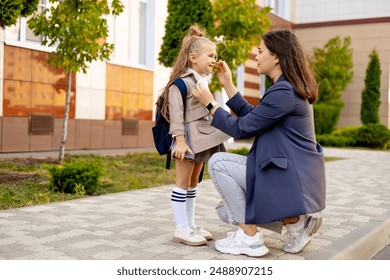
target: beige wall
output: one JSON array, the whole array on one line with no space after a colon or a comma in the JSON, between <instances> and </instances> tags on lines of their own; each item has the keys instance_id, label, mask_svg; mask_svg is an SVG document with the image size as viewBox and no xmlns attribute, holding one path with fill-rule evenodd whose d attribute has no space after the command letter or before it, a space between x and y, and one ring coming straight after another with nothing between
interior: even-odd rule
<instances>
[{"instance_id":1,"label":"beige wall","mask_svg":"<svg viewBox=\"0 0 390 280\"><path fill-rule=\"evenodd\" d=\"M346 106L342 109L340 120L338 124L339 127L361 125L360 118L361 96L364 85L365 74L369 61L369 55L373 49L376 49L379 55L382 73L381 80L381 102L379 114L381 123L390 127L389 86L390 39L390 22L388 23L378 23L358 24L331 26L318 27L296 28L295 32L307 51L312 53L314 47L322 48L329 39L338 35L342 38L349 36L351 37L351 46L353 50L354 75L352 81L344 92L342 98Z\"/></svg>"}]
</instances>

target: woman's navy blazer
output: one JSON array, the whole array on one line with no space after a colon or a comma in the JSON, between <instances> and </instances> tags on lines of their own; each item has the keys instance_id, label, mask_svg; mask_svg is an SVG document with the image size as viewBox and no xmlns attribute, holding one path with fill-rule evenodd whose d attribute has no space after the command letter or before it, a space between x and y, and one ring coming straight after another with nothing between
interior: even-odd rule
<instances>
[{"instance_id":1,"label":"woman's navy blazer","mask_svg":"<svg viewBox=\"0 0 390 280\"><path fill-rule=\"evenodd\" d=\"M212 121L212 125L236 139L245 139L255 137L254 142L248 154L246 176L246 224L262 224L308 213L318 212L325 208L325 193L326 189L325 178L324 156L322 147L316 141L314 129L313 109L311 104L297 95L292 86L282 75L275 84L267 90L259 104L255 107L251 106L238 92L226 103L238 117L220 108L216 110Z\"/></svg>"}]
</instances>

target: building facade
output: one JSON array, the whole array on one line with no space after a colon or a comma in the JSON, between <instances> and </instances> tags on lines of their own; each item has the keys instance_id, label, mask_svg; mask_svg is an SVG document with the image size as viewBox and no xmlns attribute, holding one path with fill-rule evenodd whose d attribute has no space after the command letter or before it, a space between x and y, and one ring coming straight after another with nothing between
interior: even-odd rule
<instances>
[{"instance_id":1,"label":"building facade","mask_svg":"<svg viewBox=\"0 0 390 280\"><path fill-rule=\"evenodd\" d=\"M122 0L125 8L121 15L108 18L110 33L107 41L116 45L110 61L90 63L87 74L78 73L73 77L71 107L69 119L66 149L97 149L147 147L153 147L151 128L154 124L153 117L154 103L169 77L170 70L159 64L157 59L165 29L168 0ZM41 38L34 36L27 26L27 18L21 18L17 24L0 31L0 153L55 150L59 149L62 127L66 90L65 74L57 71L46 64L48 53L55 50L41 45ZM306 49L310 52L314 47L321 47L331 38L337 35L343 36L351 36L355 67L353 80L343 95L344 105L339 126L360 125L360 101L369 54L375 47L379 54L382 67L380 120L383 124L390 126L389 62L390 50L390 5L387 1L377 0L369 1L333 0L260 0L255 2L261 7L270 6L274 9L269 16L272 23L272 28L288 28L294 30ZM260 77L256 72L256 63L254 59L258 48L254 45L253 52L248 55L248 61L237 70L238 87L248 101L254 104L258 103L264 90L264 77ZM49 0L41 0L39 10L47 7ZM221 92L218 99L222 103L227 97Z\"/></svg>"},{"instance_id":2,"label":"building facade","mask_svg":"<svg viewBox=\"0 0 390 280\"><path fill-rule=\"evenodd\" d=\"M156 55L155 38L162 35L156 35L157 25L161 24L156 16L158 10L166 10L167 1L143 0L128 0L123 2L125 9L121 15L114 17L108 17L110 36L107 40L115 45L115 50L110 61L94 62L90 64L87 74L78 73L73 77L71 102L66 149L96 149L142 147L149 147L153 145L151 135ZM46 62L49 53L55 50L41 45L41 38L34 36L26 24L28 19L21 17L17 24L0 31L0 149L0 153L54 150L59 150L62 128L66 88L65 75L48 66ZM40 0L39 10L46 8L49 4L49 0Z\"/></svg>"},{"instance_id":3,"label":"building facade","mask_svg":"<svg viewBox=\"0 0 390 280\"><path fill-rule=\"evenodd\" d=\"M322 48L329 39L339 36L343 38L350 35L353 52L354 75L351 82L343 93L342 98L345 104L342 110L338 126L340 127L361 125L360 117L361 95L364 88L364 81L367 67L369 63L369 55L375 49L378 53L381 65L382 74L381 77L381 102L379 112L380 122L390 128L390 83L389 79L390 59L390 2L383 0L362 1L346 0L318 0L314 1L308 0L295 0L291 17L294 24L296 34L308 52L312 51L314 47Z\"/></svg>"}]
</instances>

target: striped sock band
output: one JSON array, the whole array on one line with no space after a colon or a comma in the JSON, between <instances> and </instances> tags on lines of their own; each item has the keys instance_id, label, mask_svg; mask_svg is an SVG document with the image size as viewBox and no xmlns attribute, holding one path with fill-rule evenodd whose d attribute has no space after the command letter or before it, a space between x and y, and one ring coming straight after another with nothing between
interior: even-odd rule
<instances>
[{"instance_id":1,"label":"striped sock band","mask_svg":"<svg viewBox=\"0 0 390 280\"><path fill-rule=\"evenodd\" d=\"M191 189L193 188L189 188L187 191L186 197L188 198L186 199L191 198L195 198L196 196L196 190L195 188Z\"/></svg>"},{"instance_id":2,"label":"striped sock band","mask_svg":"<svg viewBox=\"0 0 390 280\"><path fill-rule=\"evenodd\" d=\"M181 188L175 186L171 194L171 205L173 213L175 218L177 228L179 226L183 227L183 226L187 227L186 210L186 195L187 191Z\"/></svg>"},{"instance_id":3,"label":"striped sock band","mask_svg":"<svg viewBox=\"0 0 390 280\"><path fill-rule=\"evenodd\" d=\"M188 188L186 198L187 198L186 207L186 215L187 221L189 228L194 229L192 230L196 229L196 225L194 220L195 218L195 213L196 193L196 188Z\"/></svg>"},{"instance_id":4,"label":"striped sock band","mask_svg":"<svg viewBox=\"0 0 390 280\"><path fill-rule=\"evenodd\" d=\"M186 202L186 190L185 190L175 187L171 194L171 201L178 202ZM176 188L180 190L175 190Z\"/></svg>"}]
</instances>

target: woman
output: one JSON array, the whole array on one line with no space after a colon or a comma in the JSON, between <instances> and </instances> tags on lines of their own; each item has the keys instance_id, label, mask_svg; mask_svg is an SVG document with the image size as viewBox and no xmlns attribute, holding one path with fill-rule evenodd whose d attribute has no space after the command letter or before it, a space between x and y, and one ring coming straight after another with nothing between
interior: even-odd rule
<instances>
[{"instance_id":1,"label":"woman","mask_svg":"<svg viewBox=\"0 0 390 280\"><path fill-rule=\"evenodd\" d=\"M218 153L212 156L208 163L209 173L222 198L224 205L218 209L219 214L226 217L227 222L239 225L239 229L233 234L229 233L227 238L216 241L215 246L219 252L234 254L245 254L251 256L261 256L268 253L261 234L256 226L274 222L285 225L289 236L288 240L283 246L283 250L290 253L298 253L311 241L311 237L322 223L322 218L310 214L325 209L325 175L323 153L321 146L316 142L315 136L312 104L318 97L317 85L311 72L304 52L296 36L288 30L274 30L266 33L259 44L256 58L258 74L264 74L272 79L273 85L267 90L258 106L254 107L244 99L233 84L230 70L224 62L218 64L216 72L219 80L226 91L230 99L226 104L232 109L236 116L218 107L212 94L199 84L193 91L193 95L208 108L213 118L211 125L237 139L255 138L248 157L227 153Z\"/></svg>"}]
</instances>

